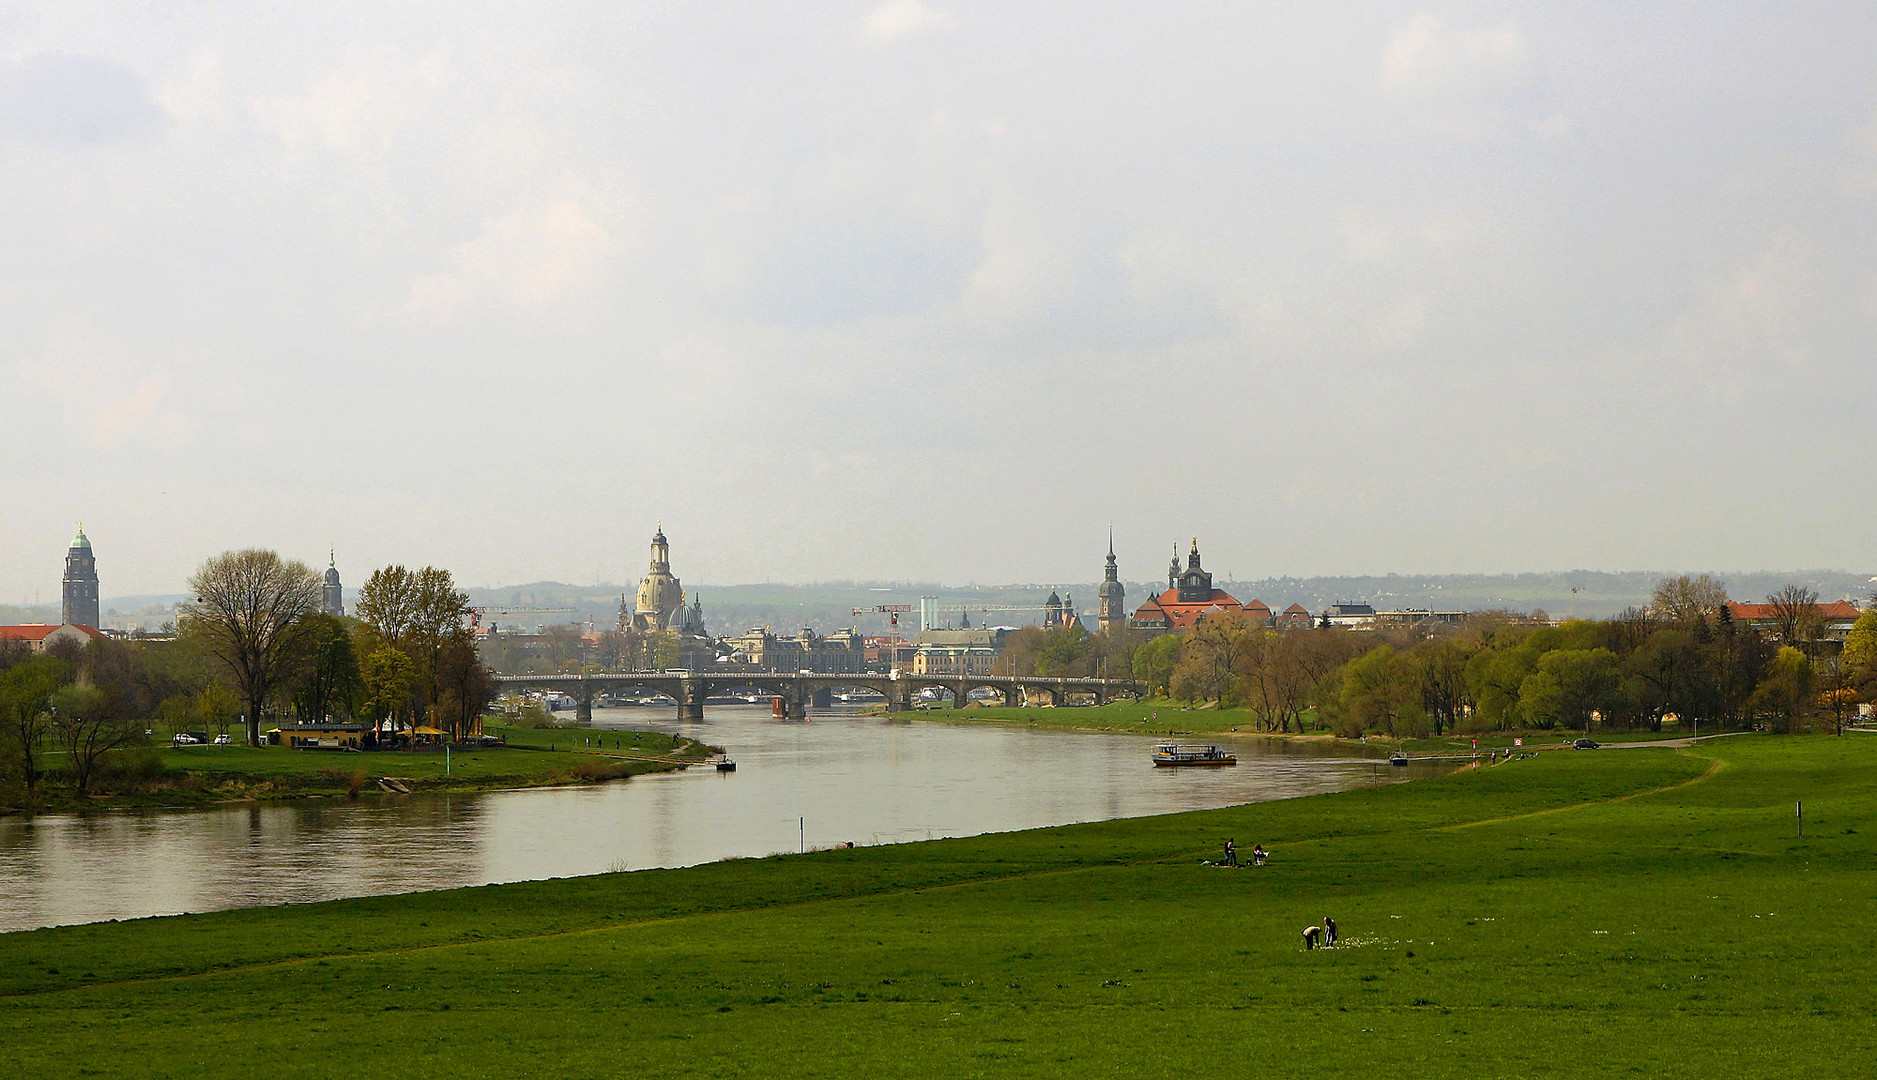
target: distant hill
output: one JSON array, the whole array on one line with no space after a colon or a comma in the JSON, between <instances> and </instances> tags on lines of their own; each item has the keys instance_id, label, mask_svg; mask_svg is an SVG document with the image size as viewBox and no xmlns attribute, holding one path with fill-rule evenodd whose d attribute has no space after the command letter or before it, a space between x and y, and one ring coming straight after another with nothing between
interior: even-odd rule
<instances>
[{"instance_id":1,"label":"distant hill","mask_svg":"<svg viewBox=\"0 0 1877 1080\"><path fill-rule=\"evenodd\" d=\"M916 631L918 598L932 595L941 604L974 608L965 614L973 625L1032 625L1040 621L1042 606L1052 588L1093 619L1098 582L957 587L917 582L836 582L797 585L770 583L698 586L689 591L702 598L707 625L714 634L729 634L760 625L785 634L808 627L822 633L852 625L871 635L888 632L891 617L874 608L907 604L915 613L901 616L901 632ZM1662 571L1572 571L1499 575L1398 575L1279 578L1216 582L1242 602L1259 598L1276 610L1298 601L1315 613L1336 602L1368 602L1379 608L1416 607L1451 610L1542 609L1554 617L1606 618L1627 607L1645 605ZM630 599L637 586L606 582L589 585L542 581L516 585L465 589L473 604L574 609L568 614L488 616L499 623L523 625L576 623L602 629L613 627L622 595ZM1872 575L1830 570L1717 574L1735 599L1760 600L1788 583L1814 589L1823 600L1866 600L1877 583ZM100 605L107 628L155 628L171 621L184 594L138 594L105 598ZM57 621L59 605L0 605L0 625ZM1126 582L1129 610L1166 586L1158 582ZM347 609L356 601L356 590L346 590ZM944 621L955 626L961 613L950 612Z\"/></svg>"}]
</instances>

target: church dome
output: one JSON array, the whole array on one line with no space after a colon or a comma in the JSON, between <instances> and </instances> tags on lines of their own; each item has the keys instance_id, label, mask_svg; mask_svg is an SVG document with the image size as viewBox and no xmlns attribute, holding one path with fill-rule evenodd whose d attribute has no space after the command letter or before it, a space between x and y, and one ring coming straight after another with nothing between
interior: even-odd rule
<instances>
[{"instance_id":1,"label":"church dome","mask_svg":"<svg viewBox=\"0 0 1877 1080\"><path fill-rule=\"evenodd\" d=\"M337 585L341 583L340 575L335 566L331 566L324 572L323 579L326 585Z\"/></svg>"},{"instance_id":2,"label":"church dome","mask_svg":"<svg viewBox=\"0 0 1877 1080\"><path fill-rule=\"evenodd\" d=\"M87 550L91 550L91 543L80 525L77 533L70 546L74 550L82 549Z\"/></svg>"}]
</instances>

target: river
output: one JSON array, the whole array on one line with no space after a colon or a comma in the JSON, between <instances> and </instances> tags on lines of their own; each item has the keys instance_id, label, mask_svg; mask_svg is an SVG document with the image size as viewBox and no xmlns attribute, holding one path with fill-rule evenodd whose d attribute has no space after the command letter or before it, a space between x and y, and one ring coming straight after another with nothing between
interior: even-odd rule
<instances>
[{"instance_id":1,"label":"river","mask_svg":"<svg viewBox=\"0 0 1877 1080\"><path fill-rule=\"evenodd\" d=\"M691 864L840 844L873 845L1209 808L1354 788L1430 775L1434 766L1393 768L1354 749L1265 739L1227 739L1241 759L1236 769L1156 769L1150 762L1152 738L868 717L838 706L804 722L776 722L762 706L712 706L703 722L682 723L655 708L595 710L594 727L677 732L727 749L739 768L730 774L699 768L586 787L236 805L218 809L0 818L0 932L55 925Z\"/></svg>"}]
</instances>

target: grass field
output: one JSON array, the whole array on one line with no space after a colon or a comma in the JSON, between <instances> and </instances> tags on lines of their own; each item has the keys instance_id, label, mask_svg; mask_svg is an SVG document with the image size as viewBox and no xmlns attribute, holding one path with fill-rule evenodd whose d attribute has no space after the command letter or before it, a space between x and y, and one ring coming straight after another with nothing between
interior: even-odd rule
<instances>
[{"instance_id":1,"label":"grass field","mask_svg":"<svg viewBox=\"0 0 1877 1080\"><path fill-rule=\"evenodd\" d=\"M157 771L105 777L105 793L79 803L58 777L46 783L36 801L27 801L22 790L0 793L0 810L64 811L122 806L203 806L239 799L280 799L380 794L377 777L394 777L411 790L502 788L595 782L672 769L673 764L648 758L701 759L709 749L693 741L659 733L554 729L490 728L489 733L507 736L508 746L491 748L353 753L239 745L160 746L153 749ZM50 751L44 760L56 770L62 759Z\"/></svg>"},{"instance_id":2,"label":"grass field","mask_svg":"<svg viewBox=\"0 0 1877 1080\"><path fill-rule=\"evenodd\" d=\"M0 935L0 1058L13 1076L598 1076L1594 1076L1864 1076L1877 1048L1869 1001L1877 853L1877 739L1740 736L1697 747L1550 754L1412 784L1207 812L659 871ZM1224 835L1272 850L1269 866L1231 870L1201 865ZM1341 924L1343 946L1303 952L1298 931L1328 913ZM1795 837L1794 799L1806 800L1805 839Z\"/></svg>"}]
</instances>

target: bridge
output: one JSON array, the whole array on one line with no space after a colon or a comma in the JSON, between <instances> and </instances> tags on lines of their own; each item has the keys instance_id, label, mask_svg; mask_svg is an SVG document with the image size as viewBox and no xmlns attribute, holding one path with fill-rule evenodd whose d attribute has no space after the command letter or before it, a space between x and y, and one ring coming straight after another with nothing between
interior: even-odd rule
<instances>
[{"instance_id":1,"label":"bridge","mask_svg":"<svg viewBox=\"0 0 1877 1080\"><path fill-rule=\"evenodd\" d=\"M915 696L928 687L949 692L954 706L963 706L970 692L983 687L998 692L1006 705L1039 703L1045 697L1051 705L1062 705L1071 694L1091 695L1098 705L1120 697L1139 696L1132 680L1030 676L911 675L904 672L862 674L664 672L660 673L610 673L575 675L499 675L494 678L501 690L555 690L575 698L580 722L590 721L593 697L600 692L632 690L665 696L675 702L679 720L702 720L705 702L712 696L740 690L768 693L782 701L788 718L805 718L811 705L825 705L834 690L861 688L874 690L885 696L888 713L912 709Z\"/></svg>"}]
</instances>

